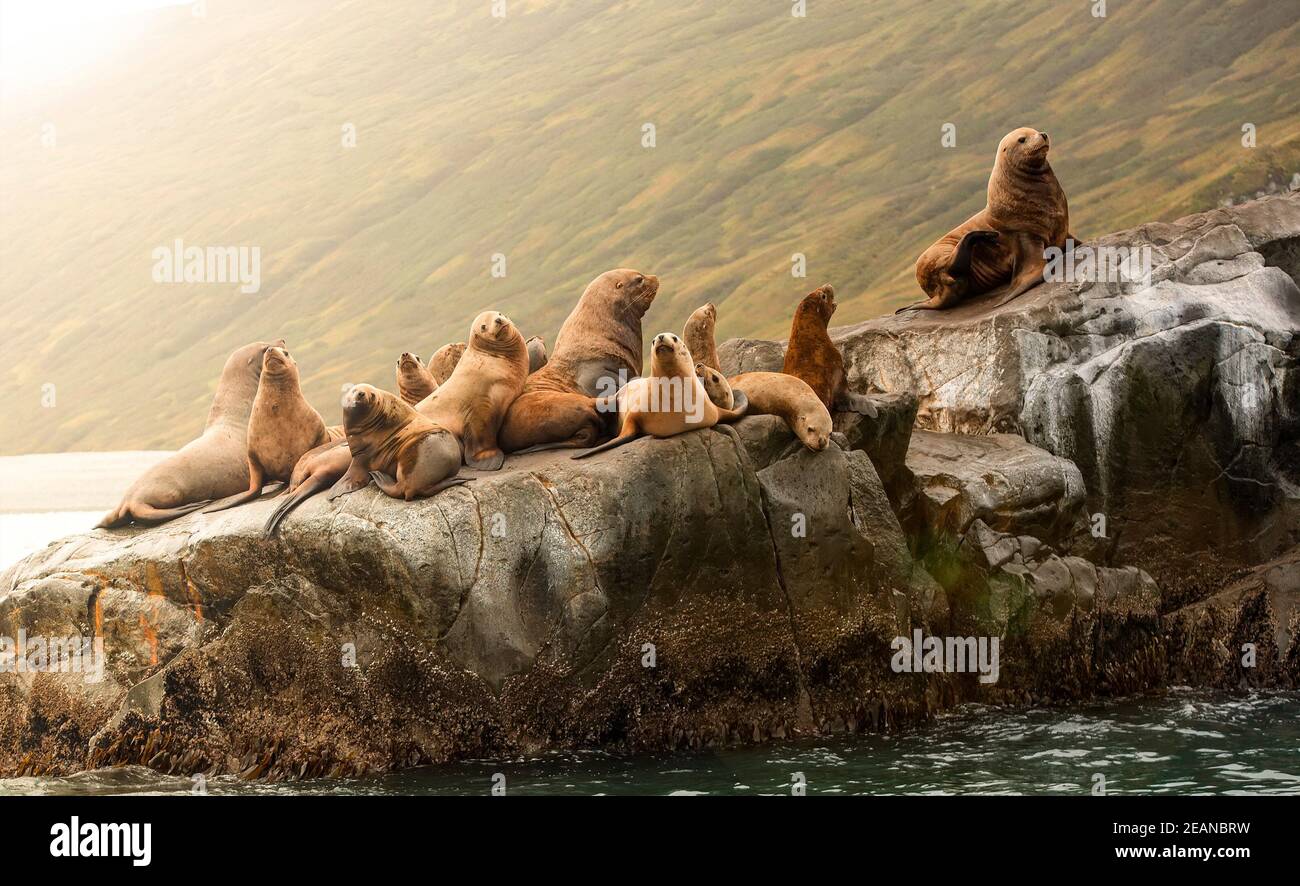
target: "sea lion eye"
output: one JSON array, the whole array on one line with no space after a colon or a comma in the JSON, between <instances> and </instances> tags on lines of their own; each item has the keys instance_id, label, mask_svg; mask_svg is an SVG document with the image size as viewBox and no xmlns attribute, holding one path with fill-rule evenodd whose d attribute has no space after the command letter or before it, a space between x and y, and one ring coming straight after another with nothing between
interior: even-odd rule
<instances>
[{"instance_id":1,"label":"sea lion eye","mask_svg":"<svg viewBox=\"0 0 1300 886\"><path fill-rule=\"evenodd\" d=\"M1022 137L1018 139L1018 143L1024 144L1026 141L1026 137Z\"/></svg>"}]
</instances>

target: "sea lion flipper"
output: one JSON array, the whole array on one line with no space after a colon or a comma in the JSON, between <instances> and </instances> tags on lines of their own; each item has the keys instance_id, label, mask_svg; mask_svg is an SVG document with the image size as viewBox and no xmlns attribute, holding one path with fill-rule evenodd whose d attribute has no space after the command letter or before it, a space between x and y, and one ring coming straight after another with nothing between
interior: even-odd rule
<instances>
[{"instance_id":1,"label":"sea lion flipper","mask_svg":"<svg viewBox=\"0 0 1300 886\"><path fill-rule=\"evenodd\" d=\"M380 490L390 497L399 498L404 497L400 484L393 478L377 470L369 471L369 476Z\"/></svg>"},{"instance_id":2,"label":"sea lion flipper","mask_svg":"<svg viewBox=\"0 0 1300 886\"><path fill-rule=\"evenodd\" d=\"M952 276L962 278L970 275L975 246L981 242L996 242L999 237L998 232L991 230L973 230L966 233L958 244L947 272Z\"/></svg>"},{"instance_id":3,"label":"sea lion flipper","mask_svg":"<svg viewBox=\"0 0 1300 886\"><path fill-rule=\"evenodd\" d=\"M834 403L835 409L842 412L853 412L872 418L878 418L878 411L869 398L864 395L845 390L841 393Z\"/></svg>"},{"instance_id":4,"label":"sea lion flipper","mask_svg":"<svg viewBox=\"0 0 1300 886\"><path fill-rule=\"evenodd\" d=\"M145 525L166 522L188 514L200 509L212 503L210 499L167 509L162 509L147 505L133 504L127 513L135 523Z\"/></svg>"},{"instance_id":5,"label":"sea lion flipper","mask_svg":"<svg viewBox=\"0 0 1300 886\"><path fill-rule=\"evenodd\" d=\"M333 501L342 496L359 490L369 485L372 479L368 468L360 463L354 458L346 473L334 484L327 496L327 501Z\"/></svg>"},{"instance_id":6,"label":"sea lion flipper","mask_svg":"<svg viewBox=\"0 0 1300 886\"><path fill-rule=\"evenodd\" d=\"M292 511L305 500L323 490L329 484L328 476L315 475L310 477L301 484L298 489L275 508L264 526L263 533L264 537L273 537L276 533L279 525L288 515Z\"/></svg>"},{"instance_id":7,"label":"sea lion flipper","mask_svg":"<svg viewBox=\"0 0 1300 886\"><path fill-rule=\"evenodd\" d=\"M733 389L734 405L732 409L718 409L719 416L718 423L729 423L738 420L746 415L749 409L749 402L748 398L743 391Z\"/></svg>"},{"instance_id":8,"label":"sea lion flipper","mask_svg":"<svg viewBox=\"0 0 1300 886\"><path fill-rule=\"evenodd\" d=\"M576 454L571 457L575 460L584 459L597 454L613 449L631 442L639 435L633 432L626 435L619 436L603 444Z\"/></svg>"}]
</instances>

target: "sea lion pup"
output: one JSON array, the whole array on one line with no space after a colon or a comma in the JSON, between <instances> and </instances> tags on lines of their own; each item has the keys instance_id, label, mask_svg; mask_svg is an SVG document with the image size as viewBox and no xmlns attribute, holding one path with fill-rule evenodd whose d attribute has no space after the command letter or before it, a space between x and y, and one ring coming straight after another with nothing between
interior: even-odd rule
<instances>
[{"instance_id":1,"label":"sea lion pup","mask_svg":"<svg viewBox=\"0 0 1300 886\"><path fill-rule=\"evenodd\" d=\"M606 416L596 406L598 396L607 402L630 378L640 375L642 364L642 338L641 321L659 290L659 278L630 269L617 269L603 273L590 283L559 331L547 364L529 377L519 398L511 406L501 427L500 442L506 452L555 448L578 448L592 445L606 433Z\"/></svg>"},{"instance_id":2,"label":"sea lion pup","mask_svg":"<svg viewBox=\"0 0 1300 886\"><path fill-rule=\"evenodd\" d=\"M696 361L720 372L721 368L715 344L716 307L711 303L707 303L691 314L684 327L682 337L688 349Z\"/></svg>"},{"instance_id":3,"label":"sea lion pup","mask_svg":"<svg viewBox=\"0 0 1300 886\"><path fill-rule=\"evenodd\" d=\"M849 391L843 357L831 340L827 331L830 319L836 309L833 286L825 284L803 298L795 312L782 372L799 378L811 387L828 410L859 412L873 418L879 413L867 397Z\"/></svg>"},{"instance_id":4,"label":"sea lion pup","mask_svg":"<svg viewBox=\"0 0 1300 886\"><path fill-rule=\"evenodd\" d=\"M435 390L437 385L433 375L417 355L409 352L404 352L398 359L396 367L396 381L399 394L405 402L411 405L417 404Z\"/></svg>"},{"instance_id":5,"label":"sea lion pup","mask_svg":"<svg viewBox=\"0 0 1300 886\"><path fill-rule=\"evenodd\" d=\"M633 379L616 396L621 424L620 433L607 443L574 455L573 459L580 459L621 446L641 436L670 437L687 431L712 427L718 423L734 421L745 415L747 404L743 396L735 409L719 409L709 398L695 370L695 365L683 341L674 333L659 333L651 344L651 376Z\"/></svg>"},{"instance_id":6,"label":"sea lion pup","mask_svg":"<svg viewBox=\"0 0 1300 886\"><path fill-rule=\"evenodd\" d=\"M526 344L529 358L529 373L531 374L537 371L546 365L548 361L547 352L544 340L539 336L533 336L527 340Z\"/></svg>"},{"instance_id":7,"label":"sea lion pup","mask_svg":"<svg viewBox=\"0 0 1300 886\"><path fill-rule=\"evenodd\" d=\"M750 372L734 376L729 380L735 389L743 391L749 403L748 414L778 415L809 450L819 453L828 446L832 430L832 417L823 402L808 384L793 375L769 372Z\"/></svg>"},{"instance_id":8,"label":"sea lion pup","mask_svg":"<svg viewBox=\"0 0 1300 886\"><path fill-rule=\"evenodd\" d=\"M319 412L308 403L301 390L299 370L296 363L284 347L270 347L265 351L259 383L247 429L248 488L244 492L223 499L206 508L205 513L212 513L234 507L260 497L264 483L271 481L289 481L298 462L305 453L330 441L330 435Z\"/></svg>"},{"instance_id":9,"label":"sea lion pup","mask_svg":"<svg viewBox=\"0 0 1300 886\"><path fill-rule=\"evenodd\" d=\"M275 342L257 342L238 348L225 362L202 434L172 455L150 468L131 485L118 505L101 519L96 528L114 528L133 521L142 524L160 523L194 511L218 499L241 492L248 487L247 428L262 369L263 355L268 347L284 345L283 339Z\"/></svg>"},{"instance_id":10,"label":"sea lion pup","mask_svg":"<svg viewBox=\"0 0 1300 886\"><path fill-rule=\"evenodd\" d=\"M695 372L711 402L716 406L723 409L734 409L735 399L732 386L727 378L718 370L710 367L701 362L697 362L695 366Z\"/></svg>"},{"instance_id":11,"label":"sea lion pup","mask_svg":"<svg viewBox=\"0 0 1300 886\"><path fill-rule=\"evenodd\" d=\"M462 342L445 344L435 352L427 365L436 385L442 385L452 374L467 347L466 343Z\"/></svg>"},{"instance_id":12,"label":"sea lion pup","mask_svg":"<svg viewBox=\"0 0 1300 886\"><path fill-rule=\"evenodd\" d=\"M897 312L950 308L967 297L988 292L1009 284L1012 290L998 305L1010 301L1042 282L1046 262L1045 250L1052 246L1063 250L1070 239L1067 199L1048 161L1049 135L1031 128L1020 128L1006 135L1000 143L988 186L986 207L929 247L916 261L916 278L928 300L901 308Z\"/></svg>"},{"instance_id":13,"label":"sea lion pup","mask_svg":"<svg viewBox=\"0 0 1300 886\"><path fill-rule=\"evenodd\" d=\"M498 443L498 433L506 411L523 390L528 374L529 357L526 344L520 332L508 318L496 311L485 311L477 316L471 325L468 346L449 379L416 406L418 412L456 437L462 443L465 465L482 470L499 470L503 464L504 455Z\"/></svg>"},{"instance_id":14,"label":"sea lion pup","mask_svg":"<svg viewBox=\"0 0 1300 886\"><path fill-rule=\"evenodd\" d=\"M330 501L364 487L372 481L388 496L408 500L430 496L448 487L467 482L465 478L456 478L462 459L461 448L455 434L439 426L396 396L367 384L353 386L344 398L343 407L351 462L346 474L331 488Z\"/></svg>"}]
</instances>

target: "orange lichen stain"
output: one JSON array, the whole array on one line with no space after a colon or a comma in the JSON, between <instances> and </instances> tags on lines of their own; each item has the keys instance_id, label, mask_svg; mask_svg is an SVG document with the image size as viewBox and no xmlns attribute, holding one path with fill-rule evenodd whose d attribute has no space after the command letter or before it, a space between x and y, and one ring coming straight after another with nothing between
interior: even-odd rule
<instances>
[{"instance_id":1,"label":"orange lichen stain","mask_svg":"<svg viewBox=\"0 0 1300 886\"><path fill-rule=\"evenodd\" d=\"M150 648L150 666L158 664L158 640L156 632L150 623L150 619L142 613L139 617L139 622L141 629Z\"/></svg>"}]
</instances>

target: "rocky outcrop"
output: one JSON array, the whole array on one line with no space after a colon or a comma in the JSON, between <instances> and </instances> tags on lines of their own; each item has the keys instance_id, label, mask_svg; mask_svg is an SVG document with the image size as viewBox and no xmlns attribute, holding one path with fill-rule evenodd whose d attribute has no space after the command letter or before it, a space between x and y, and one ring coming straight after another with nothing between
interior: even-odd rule
<instances>
[{"instance_id":1,"label":"rocky outcrop","mask_svg":"<svg viewBox=\"0 0 1300 886\"><path fill-rule=\"evenodd\" d=\"M1300 541L1300 232L1300 194L1295 192L1106 236L1089 247L1150 248L1150 280L1127 268L1111 281L1084 267L1075 282L1044 285L999 308L994 296L944 311L891 316L832 330L857 389L914 395L919 403L917 428L955 434L1011 433L1078 466L1087 490L1087 511L1102 516L1117 559L1163 567L1188 563L1214 540L1215 556L1238 566L1258 564ZM731 341L719 349L725 371L779 368L783 350L773 342Z\"/></svg>"}]
</instances>

